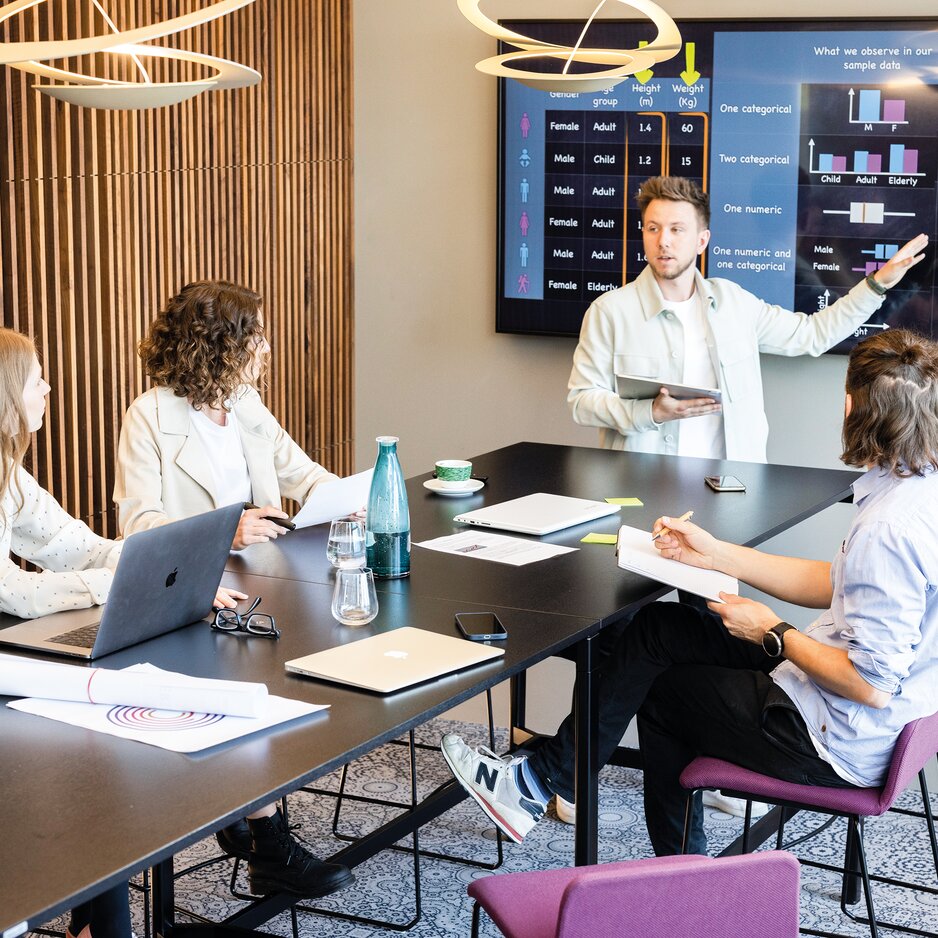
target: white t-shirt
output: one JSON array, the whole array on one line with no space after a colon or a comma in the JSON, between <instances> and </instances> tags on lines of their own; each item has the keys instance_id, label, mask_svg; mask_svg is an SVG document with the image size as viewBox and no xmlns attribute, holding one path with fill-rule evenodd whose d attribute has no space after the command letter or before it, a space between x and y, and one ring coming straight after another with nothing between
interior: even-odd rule
<instances>
[{"instance_id":1,"label":"white t-shirt","mask_svg":"<svg viewBox=\"0 0 938 938\"><path fill-rule=\"evenodd\" d=\"M193 432L200 438L207 453L215 484L217 503L220 507L240 502L252 501L252 488L236 418L233 412L227 414L226 426L219 426L203 413L189 405L190 421Z\"/></svg>"},{"instance_id":2,"label":"white t-shirt","mask_svg":"<svg viewBox=\"0 0 938 938\"><path fill-rule=\"evenodd\" d=\"M711 356L713 339L698 290L694 294L689 300L669 304L672 310L680 321L684 331L684 363L682 383L697 387L717 388L719 384ZM725 439L722 413L687 418L681 421L678 450L678 454L706 458L725 458Z\"/></svg>"}]
</instances>

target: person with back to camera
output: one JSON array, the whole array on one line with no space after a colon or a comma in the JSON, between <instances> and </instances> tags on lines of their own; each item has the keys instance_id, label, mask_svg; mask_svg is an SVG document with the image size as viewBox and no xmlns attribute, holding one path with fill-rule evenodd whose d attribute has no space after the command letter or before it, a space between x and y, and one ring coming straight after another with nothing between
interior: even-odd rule
<instances>
[{"instance_id":1,"label":"person with back to camera","mask_svg":"<svg viewBox=\"0 0 938 938\"><path fill-rule=\"evenodd\" d=\"M145 371L155 385L130 404L121 428L114 495L121 532L126 535L215 508L240 502L258 505L244 511L231 548L236 550L275 539L288 530L275 522L289 517L282 507L283 497L303 503L319 483L338 478L310 459L264 405L254 385L262 378L270 349L265 333L259 295L246 287L222 280L189 283L167 302L138 348ZM225 853L248 861L250 887L257 893L284 891L309 899L329 895L354 881L348 867L318 859L293 837L278 806L272 804L223 829L215 836Z\"/></svg>"},{"instance_id":2,"label":"person with back to camera","mask_svg":"<svg viewBox=\"0 0 938 938\"><path fill-rule=\"evenodd\" d=\"M883 266L826 309L809 316L766 303L726 279L704 279L695 264L709 243L710 198L691 180L681 177L655 177L644 182L637 194L647 266L637 280L597 298L585 313L569 383L568 401L576 424L600 427L600 446L610 449L765 462L768 427L763 400L759 352L790 356L806 354L818 356L848 336L880 308L886 291L898 283L908 269L921 261L928 238L922 234L908 242ZM616 392L616 373L722 390L722 405L709 398L678 400L663 389L654 400L623 400ZM745 802L707 791L705 803L742 817ZM605 655L626 623L600 636L599 653ZM573 807L558 798L556 811L562 820L573 822ZM757 803L755 813L763 813L768 807Z\"/></svg>"},{"instance_id":3,"label":"person with back to camera","mask_svg":"<svg viewBox=\"0 0 938 938\"><path fill-rule=\"evenodd\" d=\"M640 609L604 664L599 681L599 762L607 762L630 718L637 713L643 757L646 823L656 855L681 853L686 795L678 781L683 768L698 755L714 756L783 780L819 786L881 786L903 726L938 711L938 393L938 344L903 330L887 330L856 345L849 358L843 419L843 462L867 469L853 484L855 517L832 563L777 556L718 540L690 521L660 517L653 530L670 529L654 542L663 555L698 567L723 571L781 600L824 611L804 632L791 626L761 602L725 593L705 611L677 603L651 603ZM575 746L573 720L569 716L554 736L532 754L499 759L475 752L454 734L443 738L443 751L457 779L509 836L519 841L542 816L551 791L572 797ZM695 801L688 853L706 852L700 799Z\"/></svg>"},{"instance_id":4,"label":"person with back to camera","mask_svg":"<svg viewBox=\"0 0 938 938\"><path fill-rule=\"evenodd\" d=\"M106 602L121 549L121 542L101 538L81 521L70 516L22 465L33 434L42 427L50 385L45 381L33 341L21 334L0 326L0 568L0 612L22 618L33 618L61 611L86 608ZM113 887L73 909L66 934L71 938L131 938L127 884ZM219 587L214 604L231 608L236 605L228 590ZM11 558L11 552L39 568L36 572L24 570Z\"/></svg>"},{"instance_id":5,"label":"person with back to camera","mask_svg":"<svg viewBox=\"0 0 938 938\"><path fill-rule=\"evenodd\" d=\"M642 184L636 199L641 215L646 268L634 281L598 297L585 313L569 383L568 403L576 424L600 427L600 446L610 449L765 462L768 428L764 408L759 352L781 355L819 355L847 337L879 310L888 289L897 285L909 268L922 261L929 238L922 233L905 244L887 263L825 309L810 315L768 304L726 279L704 279L695 266L710 241L710 197L692 181L681 177L655 177ZM722 406L710 398L678 400L663 389L654 400L623 400L616 392L616 373L722 390Z\"/></svg>"}]
</instances>

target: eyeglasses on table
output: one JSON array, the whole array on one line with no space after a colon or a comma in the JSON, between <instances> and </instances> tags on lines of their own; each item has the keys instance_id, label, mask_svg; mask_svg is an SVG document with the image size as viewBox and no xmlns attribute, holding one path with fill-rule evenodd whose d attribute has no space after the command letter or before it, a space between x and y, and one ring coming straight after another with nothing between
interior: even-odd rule
<instances>
[{"instance_id":1,"label":"eyeglasses on table","mask_svg":"<svg viewBox=\"0 0 938 938\"><path fill-rule=\"evenodd\" d=\"M212 629L228 633L243 632L261 637L272 638L279 638L280 632L272 615L253 612L262 601L262 597L258 596L245 613L241 614L235 610L227 609L220 609L216 611L215 618L211 625Z\"/></svg>"}]
</instances>

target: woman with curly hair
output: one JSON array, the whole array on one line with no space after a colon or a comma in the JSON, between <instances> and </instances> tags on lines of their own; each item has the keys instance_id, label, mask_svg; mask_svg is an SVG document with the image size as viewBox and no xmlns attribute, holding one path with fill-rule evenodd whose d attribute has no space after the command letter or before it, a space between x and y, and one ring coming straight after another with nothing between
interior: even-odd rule
<instances>
[{"instance_id":1,"label":"woman with curly hair","mask_svg":"<svg viewBox=\"0 0 938 938\"><path fill-rule=\"evenodd\" d=\"M288 518L281 505L283 497L304 502L318 483L337 478L308 457L264 406L254 385L262 375L270 349L264 331L260 297L250 289L225 281L199 281L185 285L158 316L139 349L144 369L155 386L134 401L126 413L120 435L117 478L114 492L120 529L124 535L240 501L261 506L245 512L233 543L234 550L275 538L286 531L268 518Z\"/></svg>"},{"instance_id":2,"label":"woman with curly hair","mask_svg":"<svg viewBox=\"0 0 938 938\"><path fill-rule=\"evenodd\" d=\"M227 281L199 281L184 286L159 315L138 348L144 367L154 386L131 403L121 427L115 492L119 525L124 536L240 501L261 506L244 511L232 546L235 550L276 538L287 530L269 519L286 519L282 498L304 502L318 483L337 478L309 458L263 404L254 385L262 376L270 348L264 333L259 294ZM307 898L325 896L351 883L353 876L346 866L320 861L292 836L281 811L272 804L219 832L216 839L227 854L247 860L251 889L257 893L284 891Z\"/></svg>"}]
</instances>

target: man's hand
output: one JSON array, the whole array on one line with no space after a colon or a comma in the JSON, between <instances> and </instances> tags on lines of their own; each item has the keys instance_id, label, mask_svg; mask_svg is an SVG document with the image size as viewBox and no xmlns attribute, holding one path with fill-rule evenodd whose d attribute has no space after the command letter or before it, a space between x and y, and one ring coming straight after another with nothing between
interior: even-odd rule
<instances>
[{"instance_id":1,"label":"man's hand","mask_svg":"<svg viewBox=\"0 0 938 938\"><path fill-rule=\"evenodd\" d=\"M236 608L238 602L248 599L248 594L229 588L219 586L217 590L213 606L217 609L232 609Z\"/></svg>"},{"instance_id":2,"label":"man's hand","mask_svg":"<svg viewBox=\"0 0 938 938\"><path fill-rule=\"evenodd\" d=\"M875 272L874 277L881 286L888 289L898 284L906 272L913 266L917 264L925 257L925 253L919 253L928 245L929 237L925 234L921 234L901 247L885 265Z\"/></svg>"},{"instance_id":3,"label":"man's hand","mask_svg":"<svg viewBox=\"0 0 938 938\"><path fill-rule=\"evenodd\" d=\"M666 388L661 388L652 405L652 419L659 424L675 420L721 412L721 405L711 398L701 398L684 400L675 398L670 395Z\"/></svg>"},{"instance_id":4,"label":"man's hand","mask_svg":"<svg viewBox=\"0 0 938 938\"><path fill-rule=\"evenodd\" d=\"M718 557L721 543L708 532L691 522L665 516L656 520L651 533L657 536L654 542L655 547L661 551L664 557L705 569L720 569ZM658 534L666 528L666 533Z\"/></svg>"},{"instance_id":5,"label":"man's hand","mask_svg":"<svg viewBox=\"0 0 938 938\"><path fill-rule=\"evenodd\" d=\"M232 550L240 550L251 544L263 543L276 538L282 534L288 533L288 529L276 525L270 518L279 518L288 519L289 515L279 508L270 505L262 507L245 510L240 520L232 546Z\"/></svg>"},{"instance_id":6,"label":"man's hand","mask_svg":"<svg viewBox=\"0 0 938 938\"><path fill-rule=\"evenodd\" d=\"M783 620L767 606L750 599L727 593L721 592L720 596L724 603L708 602L708 608L721 617L726 628L731 635L742 640L761 645L764 633Z\"/></svg>"}]
</instances>

